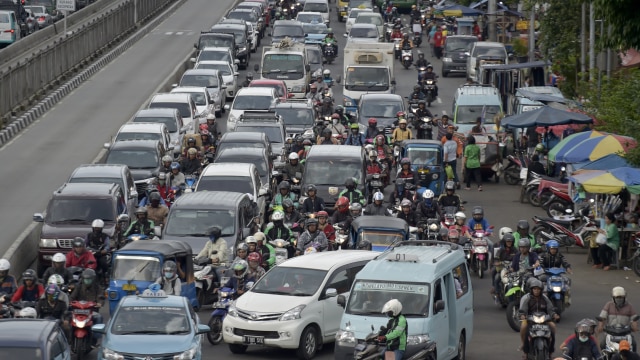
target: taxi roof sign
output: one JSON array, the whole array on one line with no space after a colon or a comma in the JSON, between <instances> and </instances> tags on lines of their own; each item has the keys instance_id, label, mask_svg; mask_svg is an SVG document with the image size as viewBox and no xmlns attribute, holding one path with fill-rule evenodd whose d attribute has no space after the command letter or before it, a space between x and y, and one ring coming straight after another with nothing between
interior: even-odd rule
<instances>
[{"instance_id":1,"label":"taxi roof sign","mask_svg":"<svg viewBox=\"0 0 640 360\"><path fill-rule=\"evenodd\" d=\"M144 290L142 294L138 296L140 297L147 298L164 298L168 297L166 293L161 289L160 284L154 283L150 285L148 289Z\"/></svg>"}]
</instances>

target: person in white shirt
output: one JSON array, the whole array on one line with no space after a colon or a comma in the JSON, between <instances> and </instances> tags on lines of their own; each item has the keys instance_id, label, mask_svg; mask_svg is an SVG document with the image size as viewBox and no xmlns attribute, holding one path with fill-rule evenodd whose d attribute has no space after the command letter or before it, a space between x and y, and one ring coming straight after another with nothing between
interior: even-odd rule
<instances>
[{"instance_id":1,"label":"person in white shirt","mask_svg":"<svg viewBox=\"0 0 640 360\"><path fill-rule=\"evenodd\" d=\"M446 165L450 165L452 169L453 173L453 180L458 186L459 180L457 173L457 152L458 144L453 138L453 134L450 132L445 135L446 140L443 146L444 154L444 160Z\"/></svg>"}]
</instances>

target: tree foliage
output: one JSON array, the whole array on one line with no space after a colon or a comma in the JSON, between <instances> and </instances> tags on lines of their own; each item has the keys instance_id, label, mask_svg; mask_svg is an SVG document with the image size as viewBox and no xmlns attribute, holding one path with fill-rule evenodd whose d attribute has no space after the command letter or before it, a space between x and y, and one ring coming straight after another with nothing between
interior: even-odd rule
<instances>
[{"instance_id":1,"label":"tree foliage","mask_svg":"<svg viewBox=\"0 0 640 360\"><path fill-rule=\"evenodd\" d=\"M638 0L594 0L596 18L605 19L605 24L612 26L612 31L611 36L604 40L604 45L613 48L620 48L624 50L632 48L640 49L640 11L638 11Z\"/></svg>"},{"instance_id":2,"label":"tree foliage","mask_svg":"<svg viewBox=\"0 0 640 360\"><path fill-rule=\"evenodd\" d=\"M597 130L601 130L632 137L637 140L640 139L640 100L638 96L640 92L640 69L632 69L618 72L613 78L603 80L599 90L596 82L586 89L585 93L589 101L584 104L586 111L597 118L599 123L596 127ZM640 148L636 148L629 151L624 157L636 166L640 166Z\"/></svg>"}]
</instances>

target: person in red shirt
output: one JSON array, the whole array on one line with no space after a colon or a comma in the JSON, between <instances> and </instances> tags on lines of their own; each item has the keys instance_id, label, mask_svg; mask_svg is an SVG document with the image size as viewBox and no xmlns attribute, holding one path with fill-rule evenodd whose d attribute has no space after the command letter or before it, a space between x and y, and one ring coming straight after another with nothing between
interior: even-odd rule
<instances>
[{"instance_id":1,"label":"person in red shirt","mask_svg":"<svg viewBox=\"0 0 640 360\"><path fill-rule=\"evenodd\" d=\"M444 43L444 37L441 28L437 28L436 32L434 35L434 53L439 60L442 56L442 51Z\"/></svg>"},{"instance_id":2,"label":"person in red shirt","mask_svg":"<svg viewBox=\"0 0 640 360\"><path fill-rule=\"evenodd\" d=\"M478 38L478 40L481 40L481 31L479 26L477 22L478 21L474 21L473 23L472 34Z\"/></svg>"},{"instance_id":3,"label":"person in red shirt","mask_svg":"<svg viewBox=\"0 0 640 360\"><path fill-rule=\"evenodd\" d=\"M22 275L23 285L21 285L13 295L10 302L14 303L22 301L32 302L36 302L43 296L44 292L44 287L35 280L37 279L36 272L32 269L26 269Z\"/></svg>"},{"instance_id":4,"label":"person in red shirt","mask_svg":"<svg viewBox=\"0 0 640 360\"><path fill-rule=\"evenodd\" d=\"M76 237L73 241L72 246L73 246L73 250L66 254L66 268L73 266L80 267L85 269L89 268L95 270L97 266L96 260L94 256L91 252L86 249L86 245L84 239L80 237Z\"/></svg>"},{"instance_id":5,"label":"person in red shirt","mask_svg":"<svg viewBox=\"0 0 640 360\"><path fill-rule=\"evenodd\" d=\"M334 244L336 236L335 232L335 228L328 222L328 213L325 211L319 211L316 216L318 220L318 229L322 231L325 235L329 243L330 249L334 249Z\"/></svg>"}]
</instances>

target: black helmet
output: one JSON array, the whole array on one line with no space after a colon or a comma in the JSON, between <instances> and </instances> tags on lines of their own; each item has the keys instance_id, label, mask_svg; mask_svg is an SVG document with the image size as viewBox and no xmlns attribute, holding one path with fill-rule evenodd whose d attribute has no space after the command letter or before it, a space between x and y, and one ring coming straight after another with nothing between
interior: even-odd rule
<instances>
[{"instance_id":1,"label":"black helmet","mask_svg":"<svg viewBox=\"0 0 640 360\"><path fill-rule=\"evenodd\" d=\"M278 188L279 190L284 189L290 190L291 186L289 182L287 181L281 181L278 186Z\"/></svg>"},{"instance_id":2,"label":"black helmet","mask_svg":"<svg viewBox=\"0 0 640 360\"><path fill-rule=\"evenodd\" d=\"M352 178L348 178L345 182L345 186L348 188L357 186L355 184L355 182Z\"/></svg>"},{"instance_id":3,"label":"black helmet","mask_svg":"<svg viewBox=\"0 0 640 360\"><path fill-rule=\"evenodd\" d=\"M474 216L478 215L483 216L484 214L483 208L481 206L477 206L473 208L472 215Z\"/></svg>"},{"instance_id":4,"label":"black helmet","mask_svg":"<svg viewBox=\"0 0 640 360\"><path fill-rule=\"evenodd\" d=\"M190 137L187 139L187 143L192 143L190 142L196 143L196 141L194 137Z\"/></svg>"},{"instance_id":5,"label":"black helmet","mask_svg":"<svg viewBox=\"0 0 640 360\"><path fill-rule=\"evenodd\" d=\"M310 218L306 220L305 224L307 227L311 225L318 225L318 220L315 218Z\"/></svg>"},{"instance_id":6,"label":"black helmet","mask_svg":"<svg viewBox=\"0 0 640 360\"><path fill-rule=\"evenodd\" d=\"M513 234L509 233L507 233L503 236L503 240L506 244L506 242L510 242L514 243L515 242L515 238Z\"/></svg>"},{"instance_id":7,"label":"black helmet","mask_svg":"<svg viewBox=\"0 0 640 360\"><path fill-rule=\"evenodd\" d=\"M291 199L284 199L282 203L283 208L288 209L286 208L292 207L295 205Z\"/></svg>"},{"instance_id":8,"label":"black helmet","mask_svg":"<svg viewBox=\"0 0 640 360\"><path fill-rule=\"evenodd\" d=\"M418 85L414 85L413 89L415 93L416 92L419 92L420 90L420 86Z\"/></svg>"},{"instance_id":9,"label":"black helmet","mask_svg":"<svg viewBox=\"0 0 640 360\"><path fill-rule=\"evenodd\" d=\"M431 69L433 70L433 66L430 64L428 64L426 68L428 69L426 70Z\"/></svg>"},{"instance_id":10,"label":"black helmet","mask_svg":"<svg viewBox=\"0 0 640 360\"><path fill-rule=\"evenodd\" d=\"M247 79L253 79L254 76L252 72L248 72L246 76Z\"/></svg>"},{"instance_id":11,"label":"black helmet","mask_svg":"<svg viewBox=\"0 0 640 360\"><path fill-rule=\"evenodd\" d=\"M96 278L96 274L95 270L88 268L82 272L82 278L85 279L89 279L93 280Z\"/></svg>"},{"instance_id":12,"label":"black helmet","mask_svg":"<svg viewBox=\"0 0 640 360\"><path fill-rule=\"evenodd\" d=\"M331 129L327 128L326 128L322 131L322 135L326 137L327 135L331 136L332 134L332 133Z\"/></svg>"},{"instance_id":13,"label":"black helmet","mask_svg":"<svg viewBox=\"0 0 640 360\"><path fill-rule=\"evenodd\" d=\"M72 247L74 248L79 247L85 247L85 240L81 237L75 237L72 243Z\"/></svg>"},{"instance_id":14,"label":"black helmet","mask_svg":"<svg viewBox=\"0 0 640 360\"><path fill-rule=\"evenodd\" d=\"M160 202L161 200L161 196L158 192L154 191L149 196L149 201L151 202L156 201Z\"/></svg>"},{"instance_id":15,"label":"black helmet","mask_svg":"<svg viewBox=\"0 0 640 360\"><path fill-rule=\"evenodd\" d=\"M342 113L344 109L342 105L338 105L335 109L334 111L337 113L342 114Z\"/></svg>"},{"instance_id":16,"label":"black helmet","mask_svg":"<svg viewBox=\"0 0 640 360\"><path fill-rule=\"evenodd\" d=\"M529 230L529 224L527 220L519 220L517 226L517 230Z\"/></svg>"},{"instance_id":17,"label":"black helmet","mask_svg":"<svg viewBox=\"0 0 640 360\"><path fill-rule=\"evenodd\" d=\"M23 281L30 280L35 282L37 275L34 269L28 269L23 272L22 277Z\"/></svg>"},{"instance_id":18,"label":"black helmet","mask_svg":"<svg viewBox=\"0 0 640 360\"><path fill-rule=\"evenodd\" d=\"M409 39L409 34L406 34L406 32L403 36L405 40Z\"/></svg>"},{"instance_id":19,"label":"black helmet","mask_svg":"<svg viewBox=\"0 0 640 360\"><path fill-rule=\"evenodd\" d=\"M317 192L317 189L315 185L311 184L310 184L308 185L307 186L307 193L309 193L311 191Z\"/></svg>"},{"instance_id":20,"label":"black helmet","mask_svg":"<svg viewBox=\"0 0 640 360\"><path fill-rule=\"evenodd\" d=\"M419 100L418 103L418 105L426 105L426 101L424 100Z\"/></svg>"},{"instance_id":21,"label":"black helmet","mask_svg":"<svg viewBox=\"0 0 640 360\"><path fill-rule=\"evenodd\" d=\"M217 239L221 236L221 230L219 227L215 226L209 230L209 234L210 238Z\"/></svg>"}]
</instances>

